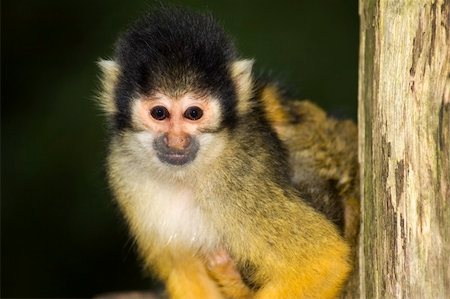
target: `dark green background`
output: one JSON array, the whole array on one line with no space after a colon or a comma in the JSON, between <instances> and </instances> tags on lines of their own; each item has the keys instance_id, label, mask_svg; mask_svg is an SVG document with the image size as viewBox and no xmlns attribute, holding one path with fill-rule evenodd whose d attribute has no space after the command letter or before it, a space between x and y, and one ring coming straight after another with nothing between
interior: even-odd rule
<instances>
[{"instance_id":1,"label":"dark green background","mask_svg":"<svg viewBox=\"0 0 450 299\"><path fill-rule=\"evenodd\" d=\"M94 62L100 57L111 57L115 37L126 25L155 3L150 1L60 1L40 0L32 1L10 0L2 1L1 112L1 297L89 297L99 293L119 290L142 289L151 285L137 264L135 252L109 192L104 177L105 132L103 119L93 100L98 84L98 70ZM314 100L334 114L355 118L357 91L358 25L357 1L340 0L274 1L177 1L194 8L211 10L235 38L237 45L244 57L256 57L256 70L270 71L300 95Z\"/></svg>"}]
</instances>

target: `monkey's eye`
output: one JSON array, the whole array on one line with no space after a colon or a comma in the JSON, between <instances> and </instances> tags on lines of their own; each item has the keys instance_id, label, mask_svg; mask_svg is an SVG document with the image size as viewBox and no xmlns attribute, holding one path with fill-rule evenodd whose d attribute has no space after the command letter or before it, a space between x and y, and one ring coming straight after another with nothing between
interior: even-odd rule
<instances>
[{"instance_id":1,"label":"monkey's eye","mask_svg":"<svg viewBox=\"0 0 450 299\"><path fill-rule=\"evenodd\" d=\"M151 109L150 113L153 118L157 120L163 120L169 117L169 112L165 107L161 106L156 106Z\"/></svg>"},{"instance_id":2,"label":"monkey's eye","mask_svg":"<svg viewBox=\"0 0 450 299\"><path fill-rule=\"evenodd\" d=\"M203 114L203 112L201 108L194 106L192 106L187 109L184 114L184 117L191 120L197 120L201 118Z\"/></svg>"}]
</instances>

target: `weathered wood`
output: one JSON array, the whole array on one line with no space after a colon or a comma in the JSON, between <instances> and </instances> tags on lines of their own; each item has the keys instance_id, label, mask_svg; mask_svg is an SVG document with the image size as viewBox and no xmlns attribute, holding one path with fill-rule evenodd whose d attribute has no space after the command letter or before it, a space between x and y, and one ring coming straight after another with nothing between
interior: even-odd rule
<instances>
[{"instance_id":1,"label":"weathered wood","mask_svg":"<svg viewBox=\"0 0 450 299\"><path fill-rule=\"evenodd\" d=\"M449 22L450 0L434 0L411 1L401 0L360 0L360 12L361 24L359 86L359 132L362 192L362 218L360 256L360 290L362 298L450 298L450 92L450 26Z\"/></svg>"}]
</instances>

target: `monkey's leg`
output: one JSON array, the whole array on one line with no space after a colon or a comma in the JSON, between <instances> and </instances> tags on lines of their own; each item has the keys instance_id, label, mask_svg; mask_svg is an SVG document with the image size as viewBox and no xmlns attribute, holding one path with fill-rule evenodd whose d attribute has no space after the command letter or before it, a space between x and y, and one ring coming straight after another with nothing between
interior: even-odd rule
<instances>
[{"instance_id":1,"label":"monkey's leg","mask_svg":"<svg viewBox=\"0 0 450 299\"><path fill-rule=\"evenodd\" d=\"M329 299L338 298L349 273L350 269L348 262L345 259L339 258L341 248L328 248L320 253L317 258L306 261L301 261L297 266L294 260L291 264L280 264L278 270L273 267L265 267L262 269L264 273L260 273L269 278L262 288L258 290L254 298L257 299L282 299L286 298L319 299ZM274 261L268 262L273 265Z\"/></svg>"},{"instance_id":2,"label":"monkey's leg","mask_svg":"<svg viewBox=\"0 0 450 299\"><path fill-rule=\"evenodd\" d=\"M311 299L332 299L337 298L341 292L343 282L327 284L329 282L318 279L316 281L312 281L315 279L305 278L300 282L298 277L292 278L284 278L287 280L279 280L271 282L258 291L254 298L257 299L283 299L288 298Z\"/></svg>"},{"instance_id":3,"label":"monkey's leg","mask_svg":"<svg viewBox=\"0 0 450 299\"><path fill-rule=\"evenodd\" d=\"M236 268L235 264L231 258L225 250L221 249L208 255L207 257L207 268L211 277L215 280L224 296L227 298L239 299L250 298L253 296L253 292L245 285L238 270Z\"/></svg>"},{"instance_id":4,"label":"monkey's leg","mask_svg":"<svg viewBox=\"0 0 450 299\"><path fill-rule=\"evenodd\" d=\"M165 282L167 291L170 298L177 299L200 299L204 298L219 299L224 298L216 284L210 277L208 273L203 260L191 253L179 253L178 252L171 254L164 254L164 256L157 257L156 266L158 272Z\"/></svg>"}]
</instances>

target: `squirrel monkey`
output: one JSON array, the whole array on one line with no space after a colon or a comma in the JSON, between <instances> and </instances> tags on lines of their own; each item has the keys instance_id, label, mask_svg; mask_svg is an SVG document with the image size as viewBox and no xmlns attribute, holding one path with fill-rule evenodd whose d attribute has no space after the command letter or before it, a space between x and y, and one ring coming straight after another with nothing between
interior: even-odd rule
<instances>
[{"instance_id":1,"label":"squirrel monkey","mask_svg":"<svg viewBox=\"0 0 450 299\"><path fill-rule=\"evenodd\" d=\"M140 19L121 36L117 44L114 60L99 62L103 72L103 90L100 99L110 125L111 137L107 165L110 184L137 244L138 249L146 265L163 281L171 298L222 298L236 295L225 290L209 270L211 260L230 259L254 298L334 298L338 296L350 270L350 248L340 234L336 226L307 202L291 181L291 171L286 150L265 110L264 100L258 92L252 74L252 60L240 59L231 40L211 16L177 9L162 8Z\"/></svg>"}]
</instances>

